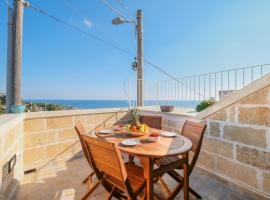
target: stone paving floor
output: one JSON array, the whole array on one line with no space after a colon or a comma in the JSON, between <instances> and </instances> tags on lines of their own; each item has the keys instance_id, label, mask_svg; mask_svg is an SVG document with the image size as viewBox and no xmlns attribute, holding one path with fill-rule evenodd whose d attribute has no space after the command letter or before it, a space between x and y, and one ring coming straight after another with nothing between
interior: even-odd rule
<instances>
[{"instance_id":1,"label":"stone paving floor","mask_svg":"<svg viewBox=\"0 0 270 200\"><path fill-rule=\"evenodd\" d=\"M79 200L87 192L87 184L82 184L82 180L90 173L90 168L84 158L80 154L65 162L53 162L36 172L25 175L22 183L16 197L17 200ZM249 200L253 199L251 196L233 188L225 183L216 179L199 169L195 169L190 179L190 185L195 190L206 200ZM103 188L100 185L88 200L101 200L106 199L107 194ZM164 198L166 197L165 193L161 188L159 184L155 184L155 192ZM170 177L166 176L165 179L171 189L177 184ZM176 199L182 199L182 192L175 198ZM194 198L191 194L191 199L195 199Z\"/></svg>"}]
</instances>

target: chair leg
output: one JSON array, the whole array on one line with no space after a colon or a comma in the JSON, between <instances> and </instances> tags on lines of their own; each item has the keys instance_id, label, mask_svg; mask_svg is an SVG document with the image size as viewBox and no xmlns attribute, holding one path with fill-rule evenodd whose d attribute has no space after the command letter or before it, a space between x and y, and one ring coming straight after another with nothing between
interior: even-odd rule
<instances>
[{"instance_id":1,"label":"chair leg","mask_svg":"<svg viewBox=\"0 0 270 200\"><path fill-rule=\"evenodd\" d=\"M86 200L93 192L96 188L100 185L101 181L98 181L95 185L94 184L92 188L91 186L91 189L86 193L82 199L82 200Z\"/></svg>"},{"instance_id":2,"label":"chair leg","mask_svg":"<svg viewBox=\"0 0 270 200\"><path fill-rule=\"evenodd\" d=\"M141 196L141 200L145 200L146 196L146 191L143 191L142 195Z\"/></svg>"},{"instance_id":3,"label":"chair leg","mask_svg":"<svg viewBox=\"0 0 270 200\"><path fill-rule=\"evenodd\" d=\"M129 155L129 161L130 163L134 163L134 156Z\"/></svg>"},{"instance_id":4,"label":"chair leg","mask_svg":"<svg viewBox=\"0 0 270 200\"><path fill-rule=\"evenodd\" d=\"M161 176L160 178L159 176L159 180L161 184L163 190L169 195L171 194L171 192L167 185Z\"/></svg>"},{"instance_id":5,"label":"chair leg","mask_svg":"<svg viewBox=\"0 0 270 200\"><path fill-rule=\"evenodd\" d=\"M177 185L177 186L174 190L170 195L168 198L168 200L173 200L177 195L183 187L183 184L181 183Z\"/></svg>"},{"instance_id":6,"label":"chair leg","mask_svg":"<svg viewBox=\"0 0 270 200\"><path fill-rule=\"evenodd\" d=\"M181 181L182 183L182 177L174 170L171 171L167 173L176 181L180 183Z\"/></svg>"},{"instance_id":7,"label":"chair leg","mask_svg":"<svg viewBox=\"0 0 270 200\"><path fill-rule=\"evenodd\" d=\"M88 182L86 181L88 181L90 177L88 175L83 181L82 183L84 184Z\"/></svg>"},{"instance_id":8,"label":"chair leg","mask_svg":"<svg viewBox=\"0 0 270 200\"><path fill-rule=\"evenodd\" d=\"M114 192L116 187L114 185L113 187L109 194L107 198L107 200L111 200L112 196L113 196L113 192Z\"/></svg>"},{"instance_id":9,"label":"chair leg","mask_svg":"<svg viewBox=\"0 0 270 200\"><path fill-rule=\"evenodd\" d=\"M202 199L202 197L195 191L190 187L189 188L190 193L196 197L196 199Z\"/></svg>"},{"instance_id":10,"label":"chair leg","mask_svg":"<svg viewBox=\"0 0 270 200\"><path fill-rule=\"evenodd\" d=\"M162 200L162 198L158 195L154 193L154 200Z\"/></svg>"},{"instance_id":11,"label":"chair leg","mask_svg":"<svg viewBox=\"0 0 270 200\"><path fill-rule=\"evenodd\" d=\"M88 182L89 179L92 183L92 178L95 173L93 172L91 172L83 181L82 183L84 184Z\"/></svg>"}]
</instances>

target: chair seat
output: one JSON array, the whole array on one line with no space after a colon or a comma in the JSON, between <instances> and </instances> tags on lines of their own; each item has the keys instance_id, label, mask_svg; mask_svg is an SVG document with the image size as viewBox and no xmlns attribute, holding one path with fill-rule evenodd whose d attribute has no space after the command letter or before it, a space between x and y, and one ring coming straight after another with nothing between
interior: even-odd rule
<instances>
[{"instance_id":1,"label":"chair seat","mask_svg":"<svg viewBox=\"0 0 270 200\"><path fill-rule=\"evenodd\" d=\"M130 163L125 164L125 165L127 173L127 176L133 191L136 193L140 190L145 186L146 182L143 172L143 169L137 165ZM121 181L111 176L108 176L105 180L112 184L117 186L120 189L125 190L124 186Z\"/></svg>"},{"instance_id":2,"label":"chair seat","mask_svg":"<svg viewBox=\"0 0 270 200\"><path fill-rule=\"evenodd\" d=\"M169 165L172 163L173 163L182 159L182 157L180 156L174 156L170 157L166 157L156 160L155 163L160 167L164 166ZM178 169L182 169L182 165L180 165Z\"/></svg>"}]
</instances>

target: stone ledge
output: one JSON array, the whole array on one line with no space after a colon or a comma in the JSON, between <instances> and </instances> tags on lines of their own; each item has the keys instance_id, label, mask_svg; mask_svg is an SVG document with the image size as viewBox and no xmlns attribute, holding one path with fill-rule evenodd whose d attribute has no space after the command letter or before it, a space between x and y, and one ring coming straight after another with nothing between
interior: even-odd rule
<instances>
[{"instance_id":1,"label":"stone ledge","mask_svg":"<svg viewBox=\"0 0 270 200\"><path fill-rule=\"evenodd\" d=\"M25 118L27 119L38 118L42 118L59 117L69 116L86 115L97 114L108 113L123 112L127 112L130 110L127 108L108 108L104 109L87 109L73 110L55 111L49 111L35 112L25 113Z\"/></svg>"},{"instance_id":2,"label":"stone ledge","mask_svg":"<svg viewBox=\"0 0 270 200\"><path fill-rule=\"evenodd\" d=\"M24 119L25 115L24 113L22 114L8 114L0 115L0 130L1 130L0 134L5 132L12 128L14 128L18 123Z\"/></svg>"},{"instance_id":3,"label":"stone ledge","mask_svg":"<svg viewBox=\"0 0 270 200\"><path fill-rule=\"evenodd\" d=\"M148 106L144 107L140 107L138 108L140 113L145 114L151 114L157 116L161 116L172 117L177 116L181 117L194 118L197 114L197 112L192 108L174 108L176 109L172 112L161 112L159 106L151 106L147 107Z\"/></svg>"}]
</instances>

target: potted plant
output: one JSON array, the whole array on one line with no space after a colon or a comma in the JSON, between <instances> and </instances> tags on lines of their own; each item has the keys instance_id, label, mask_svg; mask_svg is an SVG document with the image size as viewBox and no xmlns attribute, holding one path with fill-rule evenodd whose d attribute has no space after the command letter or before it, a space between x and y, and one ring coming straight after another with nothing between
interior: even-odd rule
<instances>
[{"instance_id":1,"label":"potted plant","mask_svg":"<svg viewBox=\"0 0 270 200\"><path fill-rule=\"evenodd\" d=\"M173 112L174 108L174 106L172 105L162 105L161 107L160 105L161 112Z\"/></svg>"},{"instance_id":2,"label":"potted plant","mask_svg":"<svg viewBox=\"0 0 270 200\"><path fill-rule=\"evenodd\" d=\"M209 98L211 99L201 101L196 107L195 109L198 113L199 112L214 104L215 102L214 98Z\"/></svg>"},{"instance_id":3,"label":"potted plant","mask_svg":"<svg viewBox=\"0 0 270 200\"><path fill-rule=\"evenodd\" d=\"M23 105L12 105L11 108L11 112L14 113L23 113L25 110L25 106Z\"/></svg>"}]
</instances>

